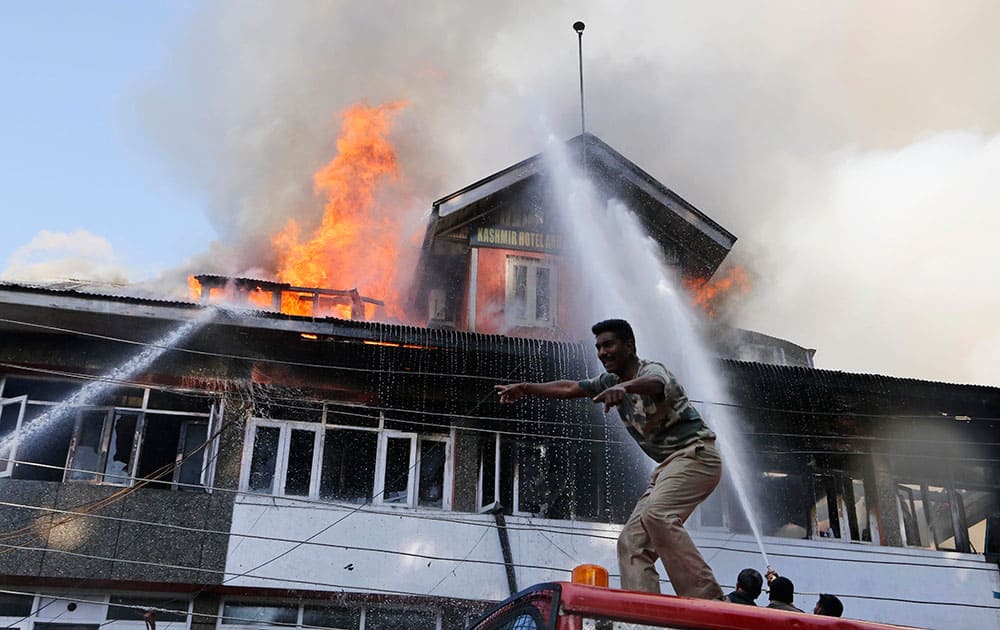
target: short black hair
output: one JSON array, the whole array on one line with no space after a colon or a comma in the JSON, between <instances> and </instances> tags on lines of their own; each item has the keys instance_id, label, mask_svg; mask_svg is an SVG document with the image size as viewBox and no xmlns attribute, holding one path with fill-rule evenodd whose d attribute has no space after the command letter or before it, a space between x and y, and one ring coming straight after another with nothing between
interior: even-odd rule
<instances>
[{"instance_id":1,"label":"short black hair","mask_svg":"<svg viewBox=\"0 0 1000 630\"><path fill-rule=\"evenodd\" d=\"M789 604L793 604L794 589L794 585L788 578L779 576L770 583L770 590L769 597L771 601L777 601Z\"/></svg>"},{"instance_id":2,"label":"short black hair","mask_svg":"<svg viewBox=\"0 0 1000 630\"><path fill-rule=\"evenodd\" d=\"M843 604L837 597L831 594L820 594L817 605L820 610L818 614L826 616L841 617L843 610Z\"/></svg>"},{"instance_id":3,"label":"short black hair","mask_svg":"<svg viewBox=\"0 0 1000 630\"><path fill-rule=\"evenodd\" d=\"M591 329L593 334L596 336L606 332L612 332L622 341L635 343L635 336L631 326L625 319L607 319L599 322L593 325Z\"/></svg>"},{"instance_id":4,"label":"short black hair","mask_svg":"<svg viewBox=\"0 0 1000 630\"><path fill-rule=\"evenodd\" d=\"M751 595L754 600L760 595L763 583L763 578L759 571L752 568L745 568L739 574L737 580L737 589Z\"/></svg>"}]
</instances>

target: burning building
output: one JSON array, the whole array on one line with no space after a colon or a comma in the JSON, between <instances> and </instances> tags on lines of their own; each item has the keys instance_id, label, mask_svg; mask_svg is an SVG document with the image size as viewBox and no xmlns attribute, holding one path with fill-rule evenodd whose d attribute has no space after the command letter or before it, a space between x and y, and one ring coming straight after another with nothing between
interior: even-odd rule
<instances>
[{"instance_id":1,"label":"burning building","mask_svg":"<svg viewBox=\"0 0 1000 630\"><path fill-rule=\"evenodd\" d=\"M458 628L487 605L530 583L563 578L575 563L596 562L613 568L618 527L645 483L646 468L623 429L583 401L499 406L492 391L499 381L587 377L591 348L581 343L569 290L574 273L546 195L547 164L537 155L434 202L413 287L410 316L401 315L401 295L316 275L259 280L199 275L193 302L102 295L63 288L0 284L0 609L0 624L34 630L144 629L143 610L156 609L157 622L179 628ZM972 628L996 622L997 569L985 559L987 516L1000 511L997 429L1000 422L1000 389L816 370L809 350L762 334L720 331L718 366L742 415L745 456L753 463L764 541L773 562L800 587L800 601L819 591L838 593L852 616L902 623ZM591 134L569 141L569 155L585 156L589 175L635 208L669 264L695 284L716 273L736 237ZM722 582L760 561L747 519L725 483L690 517L691 531ZM376 322L383 317L421 325Z\"/></svg>"}]
</instances>

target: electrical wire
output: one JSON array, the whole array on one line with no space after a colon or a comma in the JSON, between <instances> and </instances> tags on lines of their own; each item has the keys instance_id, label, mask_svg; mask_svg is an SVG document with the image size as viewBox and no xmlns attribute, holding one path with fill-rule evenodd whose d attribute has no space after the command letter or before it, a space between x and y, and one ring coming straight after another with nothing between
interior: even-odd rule
<instances>
[{"instance_id":1,"label":"electrical wire","mask_svg":"<svg viewBox=\"0 0 1000 630\"><path fill-rule=\"evenodd\" d=\"M232 360L267 363L321 369L329 369L355 372L472 379L502 383L516 382L506 378L500 378L478 375L384 369L380 368L364 368L290 361L260 357L212 352L132 340L32 322L0 318L0 322L39 328L58 332L96 338L109 341L156 348ZM785 413L805 415L869 418L916 419L967 418L978 421L1000 421L1000 417L978 417L960 413L948 414L884 414L813 410L803 410L747 405L718 401L690 400L695 403L716 406L721 406L777 413Z\"/></svg>"},{"instance_id":2,"label":"electrical wire","mask_svg":"<svg viewBox=\"0 0 1000 630\"><path fill-rule=\"evenodd\" d=\"M746 434L750 436L762 436L842 441L863 441L964 446L1000 446L1000 442L992 442L953 440L930 440L899 437L864 436L850 435L764 432ZM525 432L466 426L458 427L454 425L429 422L425 419L413 420L398 417L386 418L396 423L448 429L459 428L464 431L501 434L519 437L544 438L572 442L620 444L631 443L624 440ZM479 416L393 407L365 406L363 410L372 411L463 419L497 421L509 423L515 422L528 425L568 427L588 431L600 431L600 425L572 425L562 421L553 421L504 417ZM275 403L274 400L294 400L290 398L267 396L268 406L286 409L319 412L315 407L302 405ZM374 421L377 417L369 414L338 408L331 413L336 417L352 417ZM988 458L957 458L946 455L921 455L920 457L966 461L996 462L1000 459ZM766 451L771 453L804 454L824 453L835 454L872 454L865 452L824 451ZM218 397L221 393L210 390L199 390L204 393L189 394L201 397ZM291 420L307 425L328 427L335 424ZM55 405L51 402L29 401L30 405ZM887 456L910 457L914 455L880 453ZM144 409L145 413L158 413L156 409ZM135 383L136 387L157 388ZM344 403L326 402L328 406ZM349 410L361 407L348 406Z\"/></svg>"},{"instance_id":3,"label":"electrical wire","mask_svg":"<svg viewBox=\"0 0 1000 630\"><path fill-rule=\"evenodd\" d=\"M365 373L383 373L416 376L431 376L501 382L507 381L490 376L400 370L380 369L291 361L269 358L213 352L147 342L143 342L83 331L30 322L0 318L0 323L5 323L37 328L64 333L138 346L142 346L215 358L298 367Z\"/></svg>"},{"instance_id":4,"label":"electrical wire","mask_svg":"<svg viewBox=\"0 0 1000 630\"><path fill-rule=\"evenodd\" d=\"M517 432L506 432L488 431L491 433L511 433L517 435L532 437L542 437L555 438L557 439L565 437L567 439L581 439L581 438L571 438L567 436L546 436L542 435ZM785 410L772 410L773 411L787 411L806 415L810 415L813 412ZM408 422L414 424L421 424L427 426L428 423L413 421L400 420L392 419L398 422ZM454 375L446 375L431 373L425 373L403 372L407 374L426 374L430 375L434 374L440 376L456 376ZM406 410L392 409L392 411L397 412L403 411L407 412L424 413L429 413L415 410ZM239 358L248 359L248 357L238 357L234 355L216 355L229 358ZM517 419L505 418L498 418L499 420L512 421L518 421ZM477 419L482 419L482 416L463 416L465 417ZM386 370L367 370L374 372L386 373ZM343 519L339 519L330 525L329 528L335 525ZM443 426L446 428L451 428L451 425L429 425L432 426ZM588 440L586 441L605 442L608 440ZM891 417L900 418L899 414L885 417ZM920 416L923 417L932 417L936 418L939 416ZM816 436L810 436L802 435L802 437L818 437ZM315 367L331 367L329 366L312 366ZM442 415L450 415L456 417L452 414L439 414ZM271 562L277 559L277 557L269 561ZM388 371L388 373L394 373L396 372ZM369 418L372 416L365 416L364 417ZM145 344L149 346L154 344ZM757 408L761 410L766 408ZM851 414L855 416L860 414ZM809 451L800 451L804 453ZM318 535L323 532L320 532L315 535ZM251 569L251 571L256 570L257 569ZM363 415L361 414L353 414L356 415ZM844 414L836 414L839 415L846 415ZM582 438L584 441L587 438ZM391 408L384 408L388 410Z\"/></svg>"},{"instance_id":5,"label":"electrical wire","mask_svg":"<svg viewBox=\"0 0 1000 630\"><path fill-rule=\"evenodd\" d=\"M54 513L78 514L83 517L118 522L139 524L187 532L229 536L277 543L295 543L323 548L334 548L409 556L428 560L455 561L455 557L393 551L353 545L319 542L192 527L121 517L92 514L81 514L70 511L3 501L0 505ZM529 518L526 525L507 523L507 530L554 534L598 540L617 541L618 532L598 533L581 530L578 526L549 523L545 527L534 525ZM894 552L881 548L874 552L869 545L862 548L837 549L837 553L842 552L863 554L868 557L857 560L846 558L825 558L830 561L859 562L951 569L955 566L913 561L909 562L872 559L871 555L883 556L890 555L913 558L912 553ZM496 528L492 522L467 518L413 514L402 511L393 511L390 516L436 521L482 528L489 530ZM756 554L757 552L723 544L702 543L698 548L741 553ZM810 549L813 553L824 546L802 544L793 539L788 539L779 544ZM308 499L295 499L299 501L340 509L344 506ZM962 566L963 570L984 571L993 571L989 566ZM500 566L502 562L472 559L472 563ZM769 555L800 558L804 556L792 553L769 552ZM519 567L534 569L552 569L541 565L515 564ZM227 491L237 494L248 494L260 499L265 495L235 491ZM386 515L385 511L375 511L370 514ZM976 562L972 560L959 559L959 562ZM227 492L226 488L215 488L220 492ZM730 541L736 534L732 534L725 542ZM568 552L563 553L572 558Z\"/></svg>"}]
</instances>

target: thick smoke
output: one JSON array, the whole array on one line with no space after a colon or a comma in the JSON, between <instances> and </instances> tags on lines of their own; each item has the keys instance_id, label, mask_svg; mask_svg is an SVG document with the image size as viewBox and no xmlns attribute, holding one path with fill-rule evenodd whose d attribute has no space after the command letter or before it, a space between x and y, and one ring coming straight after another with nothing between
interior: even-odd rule
<instances>
[{"instance_id":1,"label":"thick smoke","mask_svg":"<svg viewBox=\"0 0 1000 630\"><path fill-rule=\"evenodd\" d=\"M409 100L395 130L416 230L431 201L539 151L546 139L540 128L565 139L579 132L575 19L587 21L584 43L588 128L741 238L731 258L750 268L758 283L734 322L816 348L818 366L934 379L999 383L988 348L1000 347L1000 284L986 278L1000 204L987 176L996 172L1000 124L1000 41L994 33L1000 14L998 3L788 2L766 3L459 3L250 3L209 6L177 48L177 58L142 89L138 111L152 146L163 152L177 182L208 198L220 243L182 270L232 273L272 265L269 237L290 218L316 222L321 206L311 189L311 174L331 157L337 112L358 101Z\"/></svg>"}]
</instances>

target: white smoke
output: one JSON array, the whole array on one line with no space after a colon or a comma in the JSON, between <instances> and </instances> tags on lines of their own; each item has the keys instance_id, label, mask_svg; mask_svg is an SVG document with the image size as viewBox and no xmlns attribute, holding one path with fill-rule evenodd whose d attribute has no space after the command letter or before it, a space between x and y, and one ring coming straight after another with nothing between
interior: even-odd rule
<instances>
[{"instance_id":1,"label":"white smoke","mask_svg":"<svg viewBox=\"0 0 1000 630\"><path fill-rule=\"evenodd\" d=\"M998 303L1000 283L982 282L989 265L986 239L1000 203L982 175L995 166L996 138L1000 130L1000 84L993 70L1000 48L994 25L1000 22L1000 4L986 1L901 3L812 3L564 2L545 3L321 3L208 5L168 66L143 87L137 110L152 147L166 155L174 182L205 198L228 258L205 256L200 272L268 266L268 236L292 217L315 223L322 208L311 190L311 174L332 156L337 112L358 101L409 100L394 134L417 214L432 201L543 149L538 120L566 139L579 131L575 20L583 19L588 128L741 238L731 256L762 279L736 323L817 348L818 366L945 380L998 382L999 374L976 371L983 344L998 337L997 323L983 314Z\"/></svg>"},{"instance_id":2,"label":"white smoke","mask_svg":"<svg viewBox=\"0 0 1000 630\"><path fill-rule=\"evenodd\" d=\"M0 274L1 280L21 282L85 281L117 284L128 282L128 266L115 254L112 244L104 238L81 228L69 233L41 231L30 241L13 252Z\"/></svg>"}]
</instances>

